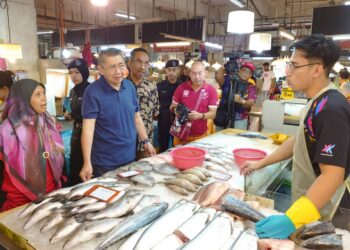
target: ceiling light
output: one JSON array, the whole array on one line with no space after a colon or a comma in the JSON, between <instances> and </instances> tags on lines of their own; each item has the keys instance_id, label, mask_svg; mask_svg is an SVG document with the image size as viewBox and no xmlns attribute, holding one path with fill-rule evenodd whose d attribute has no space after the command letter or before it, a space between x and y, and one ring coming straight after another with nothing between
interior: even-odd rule
<instances>
[{"instance_id":1,"label":"ceiling light","mask_svg":"<svg viewBox=\"0 0 350 250\"><path fill-rule=\"evenodd\" d=\"M290 40L295 40L295 36L289 32L284 30L279 30L279 35L282 37L286 38Z\"/></svg>"},{"instance_id":2,"label":"ceiling light","mask_svg":"<svg viewBox=\"0 0 350 250\"><path fill-rule=\"evenodd\" d=\"M332 37L334 41L335 40L346 40L350 39L350 35L336 35Z\"/></svg>"},{"instance_id":3,"label":"ceiling light","mask_svg":"<svg viewBox=\"0 0 350 250\"><path fill-rule=\"evenodd\" d=\"M216 62L210 67L214 68L215 71L219 70L222 66L220 66L222 65L217 62Z\"/></svg>"},{"instance_id":4,"label":"ceiling light","mask_svg":"<svg viewBox=\"0 0 350 250\"><path fill-rule=\"evenodd\" d=\"M69 58L71 56L71 52L69 50L65 49L62 51L62 56L65 58Z\"/></svg>"},{"instance_id":5,"label":"ceiling light","mask_svg":"<svg viewBox=\"0 0 350 250\"><path fill-rule=\"evenodd\" d=\"M231 2L241 8L244 8L245 6L246 5L241 2L242 1L236 0L230 0Z\"/></svg>"},{"instance_id":6,"label":"ceiling light","mask_svg":"<svg viewBox=\"0 0 350 250\"><path fill-rule=\"evenodd\" d=\"M99 7L103 7L107 6L108 2L108 0L90 0L91 4L92 4Z\"/></svg>"},{"instance_id":7,"label":"ceiling light","mask_svg":"<svg viewBox=\"0 0 350 250\"><path fill-rule=\"evenodd\" d=\"M208 47L221 50L223 49L223 46L219 44L207 42L205 42L205 46Z\"/></svg>"},{"instance_id":8,"label":"ceiling light","mask_svg":"<svg viewBox=\"0 0 350 250\"><path fill-rule=\"evenodd\" d=\"M231 33L242 34L252 33L254 30L254 12L244 10L240 11L231 11L229 14L228 19L227 32Z\"/></svg>"},{"instance_id":9,"label":"ceiling light","mask_svg":"<svg viewBox=\"0 0 350 250\"><path fill-rule=\"evenodd\" d=\"M166 42L162 43L156 43L155 45L158 47L173 47L188 46L192 43L189 42Z\"/></svg>"},{"instance_id":10,"label":"ceiling light","mask_svg":"<svg viewBox=\"0 0 350 250\"><path fill-rule=\"evenodd\" d=\"M274 58L272 57L254 57L251 59L256 60L271 60Z\"/></svg>"},{"instance_id":11,"label":"ceiling light","mask_svg":"<svg viewBox=\"0 0 350 250\"><path fill-rule=\"evenodd\" d=\"M249 50L255 50L261 52L265 50L271 50L271 34L267 33L254 33L250 35L249 44Z\"/></svg>"},{"instance_id":12,"label":"ceiling light","mask_svg":"<svg viewBox=\"0 0 350 250\"><path fill-rule=\"evenodd\" d=\"M49 30L47 31L39 31L38 30L37 35L50 34L51 34L55 31Z\"/></svg>"},{"instance_id":13,"label":"ceiling light","mask_svg":"<svg viewBox=\"0 0 350 250\"><path fill-rule=\"evenodd\" d=\"M116 16L128 19L135 20L136 20L136 17L134 16L129 15L129 16L125 14L121 13L115 13Z\"/></svg>"},{"instance_id":14,"label":"ceiling light","mask_svg":"<svg viewBox=\"0 0 350 250\"><path fill-rule=\"evenodd\" d=\"M347 1L343 4L347 5L350 5L350 1Z\"/></svg>"}]
</instances>

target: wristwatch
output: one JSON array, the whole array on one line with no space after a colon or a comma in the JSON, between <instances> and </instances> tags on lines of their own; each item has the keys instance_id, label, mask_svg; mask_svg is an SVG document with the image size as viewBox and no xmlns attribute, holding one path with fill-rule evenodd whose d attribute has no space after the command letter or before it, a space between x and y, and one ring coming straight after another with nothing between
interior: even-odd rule
<instances>
[{"instance_id":1,"label":"wristwatch","mask_svg":"<svg viewBox=\"0 0 350 250\"><path fill-rule=\"evenodd\" d=\"M150 139L148 138L145 139L140 142L144 145L148 143L151 143Z\"/></svg>"}]
</instances>

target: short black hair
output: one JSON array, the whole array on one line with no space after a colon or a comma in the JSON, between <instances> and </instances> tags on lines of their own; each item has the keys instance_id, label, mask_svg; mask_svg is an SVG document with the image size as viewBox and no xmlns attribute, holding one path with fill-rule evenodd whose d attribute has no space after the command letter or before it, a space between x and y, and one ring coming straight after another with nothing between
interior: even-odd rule
<instances>
[{"instance_id":1,"label":"short black hair","mask_svg":"<svg viewBox=\"0 0 350 250\"><path fill-rule=\"evenodd\" d=\"M105 63L105 57L120 56L124 59L124 58L121 51L117 49L113 48L109 48L105 50L102 50L99 54L98 60L98 64L101 65Z\"/></svg>"},{"instance_id":2,"label":"short black hair","mask_svg":"<svg viewBox=\"0 0 350 250\"><path fill-rule=\"evenodd\" d=\"M10 89L14 82L13 79L14 73L11 71L8 70L4 71L0 71L0 89L5 88L3 87L8 87L6 88Z\"/></svg>"},{"instance_id":3,"label":"short black hair","mask_svg":"<svg viewBox=\"0 0 350 250\"><path fill-rule=\"evenodd\" d=\"M347 69L343 69L341 70L340 70L339 74L340 78L345 79L349 79L350 75L349 71Z\"/></svg>"},{"instance_id":4,"label":"short black hair","mask_svg":"<svg viewBox=\"0 0 350 250\"><path fill-rule=\"evenodd\" d=\"M314 34L304 38L300 40L293 43L289 48L294 49L302 50L305 54L304 53L305 58L310 59L320 59L325 69L326 75L328 77L330 72L334 65L338 60L340 56L340 49L338 45L330 38L326 38L323 34Z\"/></svg>"},{"instance_id":5,"label":"short black hair","mask_svg":"<svg viewBox=\"0 0 350 250\"><path fill-rule=\"evenodd\" d=\"M271 65L267 62L264 62L263 65L264 66L268 66Z\"/></svg>"},{"instance_id":6,"label":"short black hair","mask_svg":"<svg viewBox=\"0 0 350 250\"><path fill-rule=\"evenodd\" d=\"M149 52L145 49L141 47L137 48L136 48L131 51L130 56L130 60L133 61L137 52L142 52L147 54L148 56L149 57L150 57Z\"/></svg>"}]
</instances>

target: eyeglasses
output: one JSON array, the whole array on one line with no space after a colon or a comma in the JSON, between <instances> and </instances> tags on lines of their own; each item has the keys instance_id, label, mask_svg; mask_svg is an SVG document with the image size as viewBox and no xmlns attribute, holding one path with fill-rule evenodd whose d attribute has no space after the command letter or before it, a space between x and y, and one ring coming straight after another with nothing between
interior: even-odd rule
<instances>
[{"instance_id":1,"label":"eyeglasses","mask_svg":"<svg viewBox=\"0 0 350 250\"><path fill-rule=\"evenodd\" d=\"M149 68L150 64L149 61L144 62L141 60L134 60L134 63L139 67L145 66L143 67L148 68Z\"/></svg>"},{"instance_id":2,"label":"eyeglasses","mask_svg":"<svg viewBox=\"0 0 350 250\"><path fill-rule=\"evenodd\" d=\"M125 69L125 64L121 64L115 65L117 64L111 64L113 65L103 66L103 67L109 70L114 71L114 70L119 69L120 71L124 71Z\"/></svg>"},{"instance_id":3,"label":"eyeglasses","mask_svg":"<svg viewBox=\"0 0 350 250\"><path fill-rule=\"evenodd\" d=\"M286 62L287 69L292 70L294 70L302 67L316 65L323 65L320 63L313 63L301 65L296 65L295 62Z\"/></svg>"}]
</instances>

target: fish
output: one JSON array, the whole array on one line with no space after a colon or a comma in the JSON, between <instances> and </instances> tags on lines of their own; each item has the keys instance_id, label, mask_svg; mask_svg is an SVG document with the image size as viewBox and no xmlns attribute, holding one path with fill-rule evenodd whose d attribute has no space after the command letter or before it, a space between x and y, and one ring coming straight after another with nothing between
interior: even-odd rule
<instances>
[{"instance_id":1,"label":"fish","mask_svg":"<svg viewBox=\"0 0 350 250\"><path fill-rule=\"evenodd\" d=\"M200 207L195 203L182 200L180 200L177 204L161 217L150 226L143 234L140 238L135 247L134 250L142 250L151 248L160 241L170 234L181 225L191 217Z\"/></svg>"},{"instance_id":2,"label":"fish","mask_svg":"<svg viewBox=\"0 0 350 250\"><path fill-rule=\"evenodd\" d=\"M55 210L53 213L48 216L46 221L45 222L42 226L40 230L41 233L43 233L51 229L62 222L65 218L65 217L62 210Z\"/></svg>"},{"instance_id":3,"label":"fish","mask_svg":"<svg viewBox=\"0 0 350 250\"><path fill-rule=\"evenodd\" d=\"M169 184L177 186L185 189L190 192L195 192L197 189L197 187L192 183L185 179L173 178L164 180L165 185L166 184Z\"/></svg>"},{"instance_id":4,"label":"fish","mask_svg":"<svg viewBox=\"0 0 350 250\"><path fill-rule=\"evenodd\" d=\"M87 222L84 222L79 228L65 243L63 247L64 250L69 249L83 242L99 237L104 234L108 233L110 231L124 220L124 218L111 219L109 218L110 219L105 219L92 222L91 221Z\"/></svg>"},{"instance_id":5,"label":"fish","mask_svg":"<svg viewBox=\"0 0 350 250\"><path fill-rule=\"evenodd\" d=\"M315 249L321 249L334 250L343 249L342 235L332 234L327 234L325 235L319 235L308 239L301 242L301 246L306 248Z\"/></svg>"},{"instance_id":6,"label":"fish","mask_svg":"<svg viewBox=\"0 0 350 250\"><path fill-rule=\"evenodd\" d=\"M77 229L82 225L85 219L86 215L80 214L78 214L63 221L58 227L52 236L49 241L51 245L52 244L56 243L59 241L72 234Z\"/></svg>"},{"instance_id":7,"label":"fish","mask_svg":"<svg viewBox=\"0 0 350 250\"><path fill-rule=\"evenodd\" d=\"M139 203L143 196L143 194L139 193L138 194L130 195L125 196L125 197L118 202L110 204L104 209L98 212L90 218L88 219L93 220L97 220L105 218L115 218L120 217L127 214L128 213Z\"/></svg>"},{"instance_id":8,"label":"fish","mask_svg":"<svg viewBox=\"0 0 350 250\"><path fill-rule=\"evenodd\" d=\"M189 181L194 184L199 185L203 185L203 181L197 176L193 174L188 173L186 174L175 174L176 178L181 179L185 179Z\"/></svg>"},{"instance_id":9,"label":"fish","mask_svg":"<svg viewBox=\"0 0 350 250\"><path fill-rule=\"evenodd\" d=\"M143 233L149 226L149 225L146 226L140 229L134 233L129 237L128 238L118 249L119 250L133 250L136 244Z\"/></svg>"},{"instance_id":10,"label":"fish","mask_svg":"<svg viewBox=\"0 0 350 250\"><path fill-rule=\"evenodd\" d=\"M118 184L117 181L109 182L103 182L93 181L95 182L91 182L84 185L80 185L72 189L65 197L68 200L77 200L83 197L86 191L87 191L96 185L101 185L109 187L123 187L121 186L126 184Z\"/></svg>"},{"instance_id":11,"label":"fish","mask_svg":"<svg viewBox=\"0 0 350 250\"><path fill-rule=\"evenodd\" d=\"M203 187L197 191L192 200L195 202L199 203L200 205L204 207L208 206L212 206L216 205L219 199L229 191L230 187L229 183L224 182L220 182L216 181L218 182L213 182Z\"/></svg>"},{"instance_id":12,"label":"fish","mask_svg":"<svg viewBox=\"0 0 350 250\"><path fill-rule=\"evenodd\" d=\"M121 166L123 167L118 167L118 168L107 172L102 175L102 177L109 178L117 177L119 173L120 173L128 171L129 167L130 166Z\"/></svg>"},{"instance_id":13,"label":"fish","mask_svg":"<svg viewBox=\"0 0 350 250\"><path fill-rule=\"evenodd\" d=\"M188 169L182 172L183 173L187 174L188 173L193 174L200 178L201 180L205 182L209 180L208 179L206 175L200 170L197 168L191 168L193 169Z\"/></svg>"},{"instance_id":14,"label":"fish","mask_svg":"<svg viewBox=\"0 0 350 250\"><path fill-rule=\"evenodd\" d=\"M228 169L227 169L224 167L220 165L216 164L212 162L205 161L205 163L204 163L207 169L210 170L225 174L228 174Z\"/></svg>"},{"instance_id":15,"label":"fish","mask_svg":"<svg viewBox=\"0 0 350 250\"><path fill-rule=\"evenodd\" d=\"M266 140L268 139L267 137L262 135L258 133L252 132L248 132L244 133L241 133L237 134L237 136L249 138L253 138Z\"/></svg>"},{"instance_id":16,"label":"fish","mask_svg":"<svg viewBox=\"0 0 350 250\"><path fill-rule=\"evenodd\" d=\"M154 177L151 176L146 174L140 174L135 176L134 176L130 178L133 181L139 184L144 185L148 187L153 187L155 185L155 181Z\"/></svg>"},{"instance_id":17,"label":"fish","mask_svg":"<svg viewBox=\"0 0 350 250\"><path fill-rule=\"evenodd\" d=\"M19 212L18 217L20 219L22 219L26 217L30 214L38 207L52 200L54 198L52 197L45 199L38 199L28 204Z\"/></svg>"},{"instance_id":18,"label":"fish","mask_svg":"<svg viewBox=\"0 0 350 250\"><path fill-rule=\"evenodd\" d=\"M174 250L181 249L184 243L183 242L178 236L174 234L170 234L164 239L159 242L149 250L165 250L163 249L170 250Z\"/></svg>"},{"instance_id":19,"label":"fish","mask_svg":"<svg viewBox=\"0 0 350 250\"><path fill-rule=\"evenodd\" d=\"M195 250L199 249L204 250L215 250L215 249L219 250L230 237L233 231L233 220L229 216L224 213L219 213L197 236L186 244L181 250Z\"/></svg>"},{"instance_id":20,"label":"fish","mask_svg":"<svg viewBox=\"0 0 350 250\"><path fill-rule=\"evenodd\" d=\"M202 167L195 167L191 169L196 170L198 170L199 171L207 177L211 177L212 176L208 170Z\"/></svg>"},{"instance_id":21,"label":"fish","mask_svg":"<svg viewBox=\"0 0 350 250\"><path fill-rule=\"evenodd\" d=\"M27 230L38 222L50 215L52 212L62 207L63 205L64 204L60 201L55 201L57 202L48 202L36 208L33 212L28 218L24 225L24 230Z\"/></svg>"},{"instance_id":22,"label":"fish","mask_svg":"<svg viewBox=\"0 0 350 250\"><path fill-rule=\"evenodd\" d=\"M148 172L153 171L153 167L151 165L148 161L136 161L131 163L127 166L129 166L128 171L133 170L134 170L142 172Z\"/></svg>"},{"instance_id":23,"label":"fish","mask_svg":"<svg viewBox=\"0 0 350 250\"><path fill-rule=\"evenodd\" d=\"M61 196L68 194L74 187L74 186L70 187L67 187L55 190L49 193L45 194L45 197L48 198L52 197Z\"/></svg>"},{"instance_id":24,"label":"fish","mask_svg":"<svg viewBox=\"0 0 350 250\"><path fill-rule=\"evenodd\" d=\"M186 196L190 195L189 194L187 190L181 187L175 185L169 184L165 184L166 187L171 190L179 194Z\"/></svg>"},{"instance_id":25,"label":"fish","mask_svg":"<svg viewBox=\"0 0 350 250\"><path fill-rule=\"evenodd\" d=\"M216 211L215 209L211 208L201 208L189 219L176 229L174 233L179 237L181 238L183 242L187 242L191 240L197 236L199 232L201 232L211 220L215 217Z\"/></svg>"},{"instance_id":26,"label":"fish","mask_svg":"<svg viewBox=\"0 0 350 250\"><path fill-rule=\"evenodd\" d=\"M160 202L161 200L160 196L156 195L143 195L143 196L139 203L133 208L132 212L135 213L139 212L141 210L145 207L155 204Z\"/></svg>"},{"instance_id":27,"label":"fish","mask_svg":"<svg viewBox=\"0 0 350 250\"><path fill-rule=\"evenodd\" d=\"M292 250L297 249L299 248L295 247L295 243L291 240L287 239L283 240L277 239L259 239L258 242L258 249L261 250Z\"/></svg>"},{"instance_id":28,"label":"fish","mask_svg":"<svg viewBox=\"0 0 350 250\"><path fill-rule=\"evenodd\" d=\"M86 196L76 201L72 202L68 204L67 205L66 207L67 209L76 207L80 207L88 205L98 201L96 198L88 196Z\"/></svg>"},{"instance_id":29,"label":"fish","mask_svg":"<svg viewBox=\"0 0 350 250\"><path fill-rule=\"evenodd\" d=\"M216 171L208 170L215 179L222 181L228 181L232 176L232 175L225 173L218 172Z\"/></svg>"},{"instance_id":30,"label":"fish","mask_svg":"<svg viewBox=\"0 0 350 250\"><path fill-rule=\"evenodd\" d=\"M220 159L213 156L209 154L206 154L205 156L205 160L208 161L218 164L222 166L226 165L226 163Z\"/></svg>"},{"instance_id":31,"label":"fish","mask_svg":"<svg viewBox=\"0 0 350 250\"><path fill-rule=\"evenodd\" d=\"M168 203L164 202L160 202L162 203L155 204L144 208L140 211L128 217L118 225L109 233L107 238L97 246L96 250L101 250L105 249L116 242L125 237L135 232L139 229L152 222L161 216L165 212L168 207ZM144 232L145 234L149 228ZM142 240L140 239L137 244ZM137 245L135 248L137 249Z\"/></svg>"},{"instance_id":32,"label":"fish","mask_svg":"<svg viewBox=\"0 0 350 250\"><path fill-rule=\"evenodd\" d=\"M297 234L297 238L304 240L319 235L330 234L335 233L335 228L331 222L329 221L322 222L316 221L318 222L311 223L306 225L299 229L298 230Z\"/></svg>"},{"instance_id":33,"label":"fish","mask_svg":"<svg viewBox=\"0 0 350 250\"><path fill-rule=\"evenodd\" d=\"M251 229L247 229L243 231L237 241L236 241L231 249L234 250L242 250L240 249L249 250L258 250L258 237L255 232Z\"/></svg>"},{"instance_id":34,"label":"fish","mask_svg":"<svg viewBox=\"0 0 350 250\"><path fill-rule=\"evenodd\" d=\"M221 250L231 250L236 242L238 240L245 228L245 227L242 221L234 221L233 224L233 231L231 235L227 241L225 243L220 249Z\"/></svg>"},{"instance_id":35,"label":"fish","mask_svg":"<svg viewBox=\"0 0 350 250\"><path fill-rule=\"evenodd\" d=\"M236 198L231 194L227 194L223 199L223 203L222 201L221 208L225 211L227 211L245 219L251 220L252 222L256 222L266 217L258 211L250 207L247 203Z\"/></svg>"},{"instance_id":36,"label":"fish","mask_svg":"<svg viewBox=\"0 0 350 250\"><path fill-rule=\"evenodd\" d=\"M180 171L178 169L171 165L167 163L162 163L160 164L152 164L153 170L158 173L164 175L172 175L180 173Z\"/></svg>"}]
</instances>

